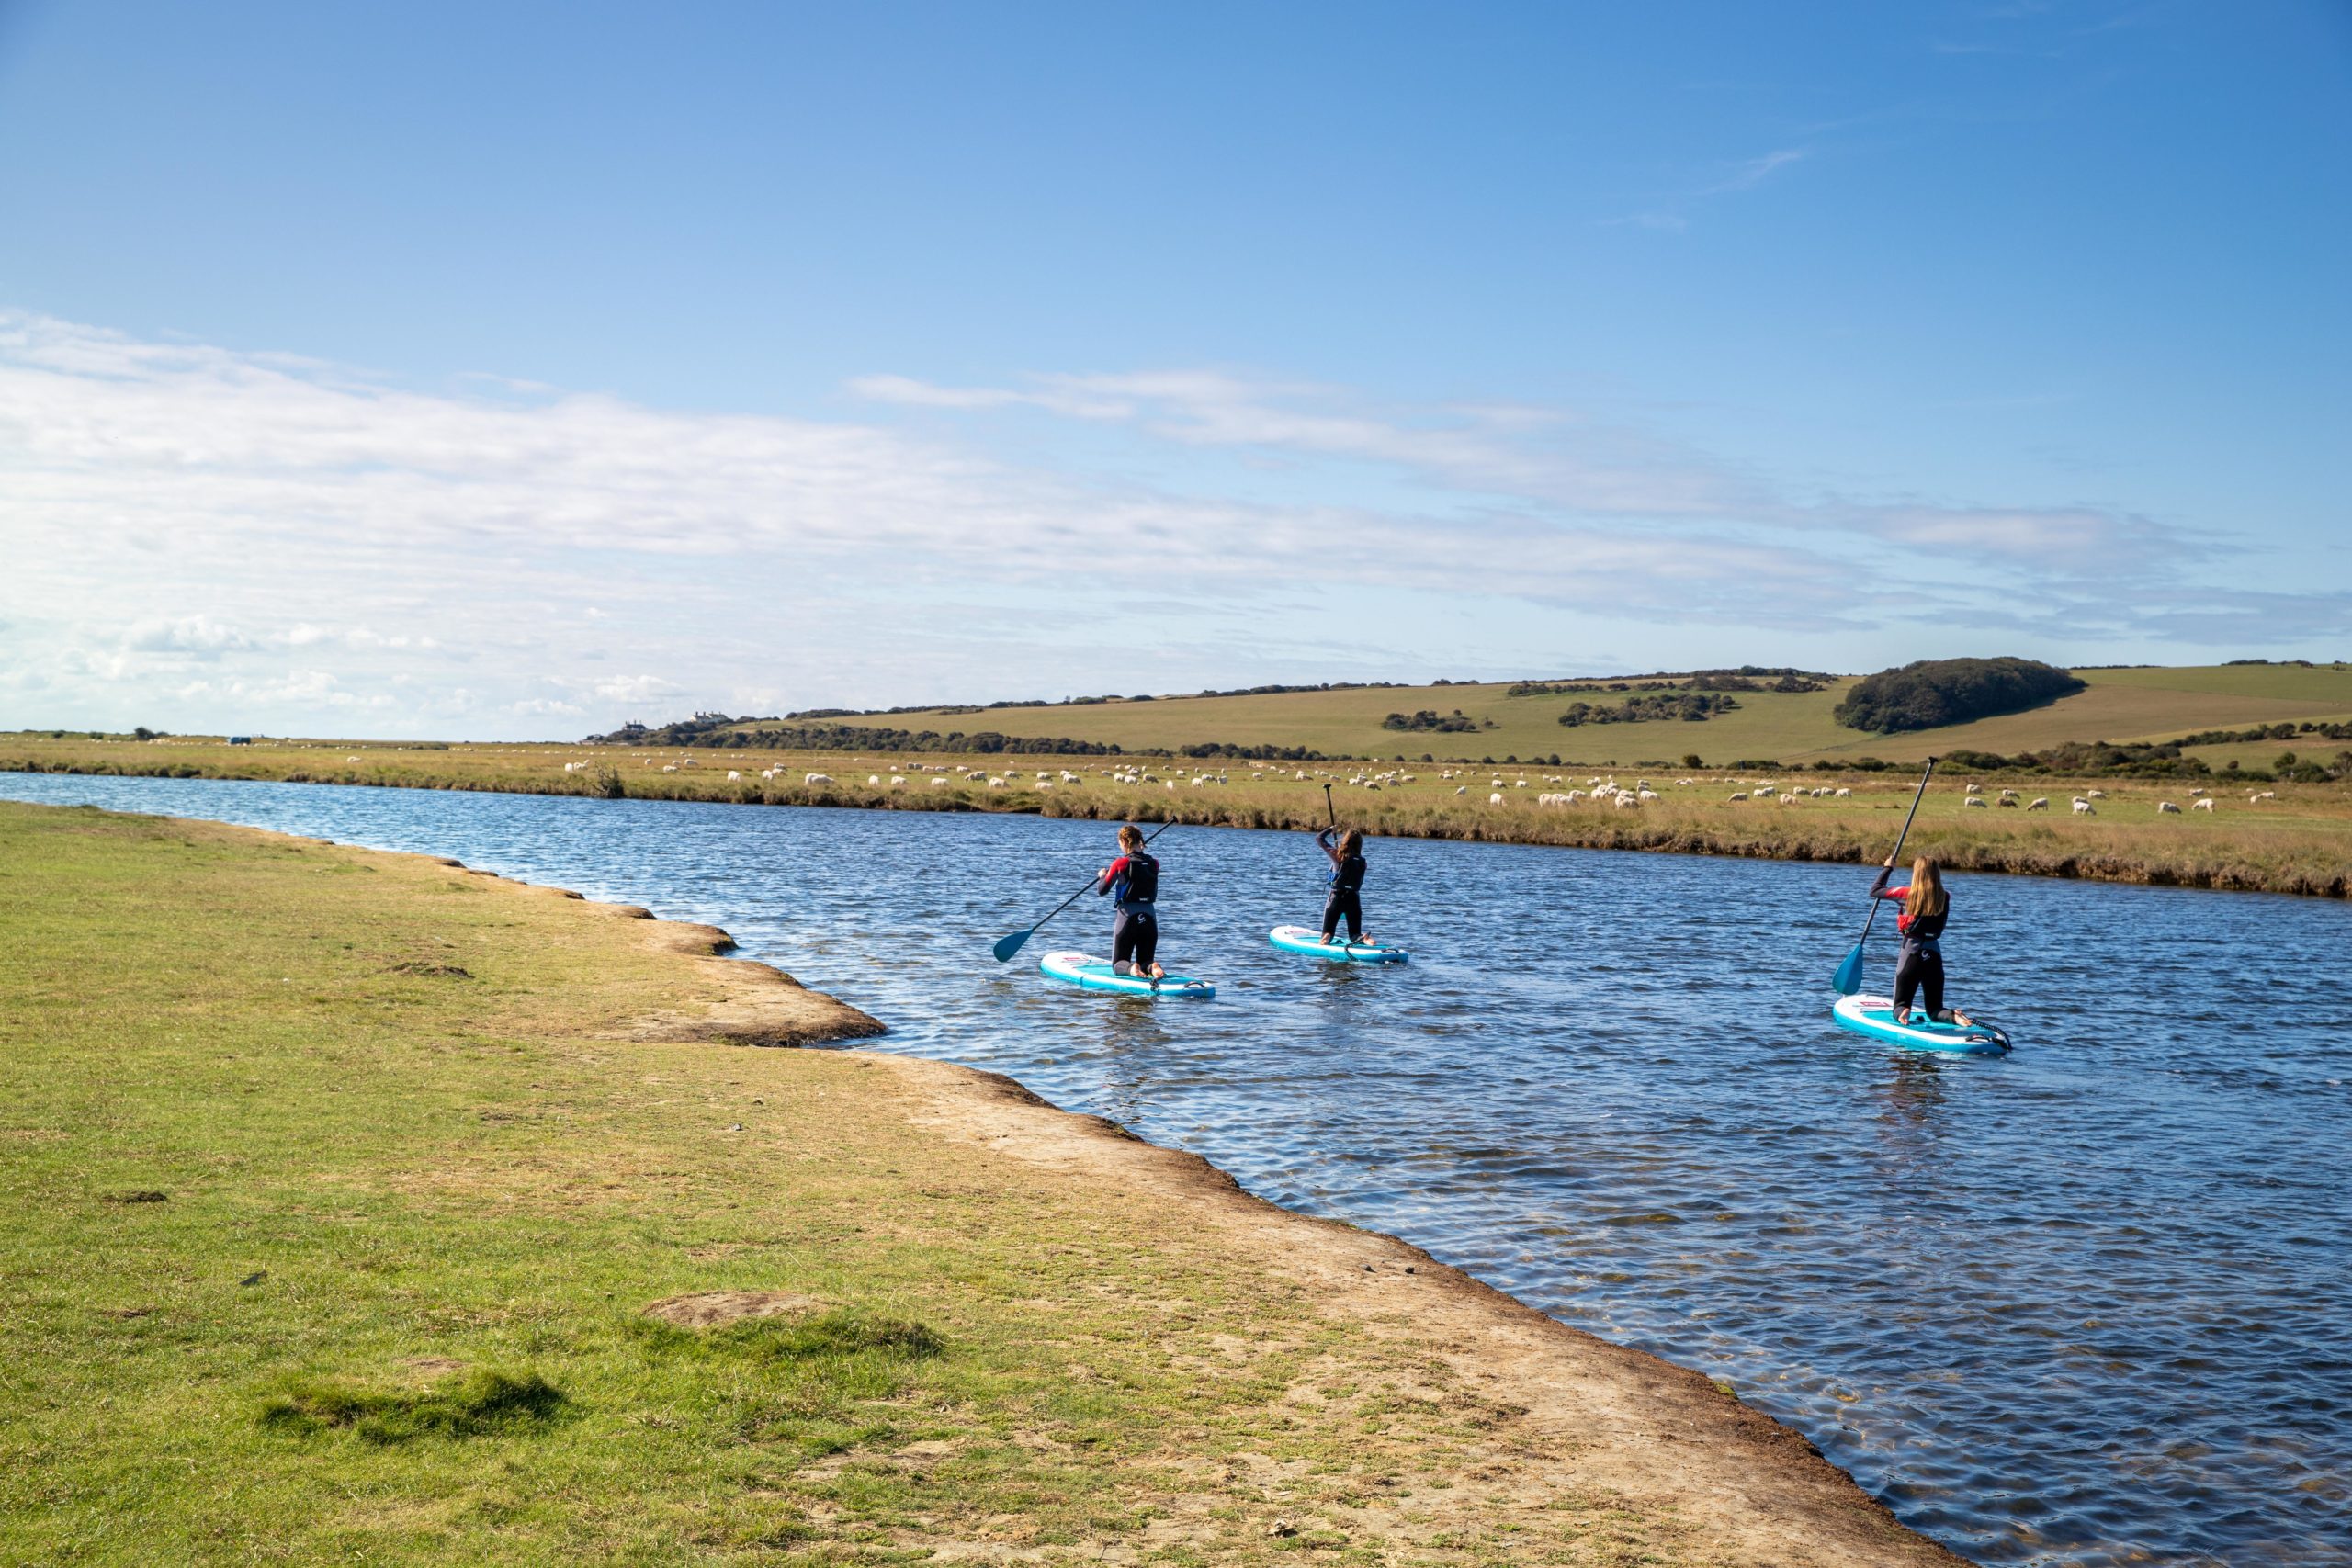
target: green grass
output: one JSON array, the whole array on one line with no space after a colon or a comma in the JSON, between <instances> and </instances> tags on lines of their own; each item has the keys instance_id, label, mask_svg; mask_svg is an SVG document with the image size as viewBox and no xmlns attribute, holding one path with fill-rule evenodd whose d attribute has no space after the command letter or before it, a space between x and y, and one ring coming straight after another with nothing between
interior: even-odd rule
<instances>
[{"instance_id":1,"label":"green grass","mask_svg":"<svg viewBox=\"0 0 2352 1568\"><path fill-rule=\"evenodd\" d=\"M1413 1334L1327 1316L1317 1295L1164 1199L1093 1186L920 1124L899 1076L846 1053L629 1043L605 1035L616 1021L711 999L686 961L642 944L643 924L415 861L167 819L0 806L0 1562L61 1563L824 1563L916 1562L944 1542L1036 1562L1286 1562L1308 1536L1270 1537L1271 1520L1329 1518L1365 1497L1385 1498L1395 1539L1316 1535L1337 1562L1425 1562L1684 1561L1668 1517L1555 1508L1575 1484ZM642 1317L647 1303L708 1290L786 1291L818 1303L794 1315L689 1331Z\"/></svg>"}]
</instances>

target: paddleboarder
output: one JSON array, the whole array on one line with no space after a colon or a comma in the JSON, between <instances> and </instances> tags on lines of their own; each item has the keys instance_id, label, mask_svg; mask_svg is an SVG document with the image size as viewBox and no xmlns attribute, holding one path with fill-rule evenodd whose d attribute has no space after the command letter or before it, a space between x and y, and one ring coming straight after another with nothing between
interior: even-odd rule
<instances>
[{"instance_id":1,"label":"paddleboarder","mask_svg":"<svg viewBox=\"0 0 2352 1568\"><path fill-rule=\"evenodd\" d=\"M1344 919L1351 944L1370 942L1363 932L1360 893L1366 871L1361 829L1351 828L1339 833L1334 843L1335 828L1327 828L1317 834L1317 842L1333 863L1329 877L1329 891L1321 921L1321 941L1328 945L1333 942L1340 921Z\"/></svg>"},{"instance_id":2,"label":"paddleboarder","mask_svg":"<svg viewBox=\"0 0 2352 1568\"><path fill-rule=\"evenodd\" d=\"M1922 992L1929 1021L1968 1026L1973 1021L1957 1009L1944 1009L1945 969L1939 943L1949 918L1950 901L1937 860L1923 855L1914 861L1908 885L1889 886L1895 858L1890 854L1871 892L1874 898L1902 903L1896 920L1902 940L1895 976L1893 1015L1896 1022L1907 1022L1914 992Z\"/></svg>"},{"instance_id":3,"label":"paddleboarder","mask_svg":"<svg viewBox=\"0 0 2352 1568\"><path fill-rule=\"evenodd\" d=\"M1165 972L1156 962L1157 935L1156 905L1159 867L1158 860L1145 852L1145 836L1137 826L1128 823L1118 829L1119 856L1098 877L1095 889L1098 896L1114 895L1113 972L1156 980L1162 978Z\"/></svg>"}]
</instances>

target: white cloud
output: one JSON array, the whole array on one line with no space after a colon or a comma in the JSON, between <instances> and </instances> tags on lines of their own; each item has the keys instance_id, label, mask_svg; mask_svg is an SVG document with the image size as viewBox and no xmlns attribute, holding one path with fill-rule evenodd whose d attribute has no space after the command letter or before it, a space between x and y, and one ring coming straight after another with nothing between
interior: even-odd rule
<instances>
[{"instance_id":1,"label":"white cloud","mask_svg":"<svg viewBox=\"0 0 2352 1568\"><path fill-rule=\"evenodd\" d=\"M1889 608L1849 585L1942 560L1955 607L1980 601L2018 616L2132 591L2125 625L2193 604L2164 574L2187 547L2159 523L2104 508L1792 493L1767 477L1600 412L1493 402L1398 406L1319 384L1213 368L1035 376L1007 386L944 387L894 374L855 383L888 423L677 412L486 379L432 392L296 357L142 340L32 315L0 317L0 723L119 719L179 728L379 723L401 734L543 720L548 733L780 693L768 708L1308 678L1486 664L1555 665L1586 624L1623 644L1637 623L1784 640L1877 625ZM990 420L1047 421L1022 447L1050 452L1057 421L1083 441L1086 458L1013 465L985 455ZM1556 642L1477 641L1502 622L1567 628Z\"/></svg>"}]
</instances>

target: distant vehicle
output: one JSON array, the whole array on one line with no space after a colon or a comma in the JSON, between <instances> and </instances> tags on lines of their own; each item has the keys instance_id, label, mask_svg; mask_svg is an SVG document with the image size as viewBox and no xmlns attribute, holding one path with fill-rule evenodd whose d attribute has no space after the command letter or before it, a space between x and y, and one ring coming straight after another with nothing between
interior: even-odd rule
<instances>
[{"instance_id":1,"label":"distant vehicle","mask_svg":"<svg viewBox=\"0 0 2352 1568\"><path fill-rule=\"evenodd\" d=\"M252 738L247 736L232 736L227 739L226 744L233 746L248 745L252 744Z\"/></svg>"}]
</instances>

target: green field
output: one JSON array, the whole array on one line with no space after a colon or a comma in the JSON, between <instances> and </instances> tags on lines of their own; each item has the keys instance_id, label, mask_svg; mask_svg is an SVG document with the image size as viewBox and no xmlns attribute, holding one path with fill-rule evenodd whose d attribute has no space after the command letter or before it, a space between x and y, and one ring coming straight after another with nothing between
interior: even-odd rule
<instances>
[{"instance_id":1,"label":"green field","mask_svg":"<svg viewBox=\"0 0 2352 1568\"><path fill-rule=\"evenodd\" d=\"M2250 665L2082 671L2088 690L2036 710L1939 729L1883 738L1840 728L1831 716L1850 678L1812 694L1738 693L1739 709L1698 722L1671 720L1565 728L1556 719L1575 695L1510 696L1507 683L1384 688L991 709L971 714L940 710L841 718L847 725L1074 739L1141 749L1222 743L1299 747L1337 757L1466 759L1562 756L1564 765L1675 765L1694 753L1716 768L1756 758L1789 764L1867 756L1904 761L1960 748L2012 754L2068 741L2167 739L2197 731L2303 720L2352 720L2352 664L2312 666ZM1382 728L1385 715L1428 710L1447 716L1456 710L1483 727L1474 733L1397 732ZM1623 697L1595 682L1589 695L1597 703Z\"/></svg>"}]
</instances>

